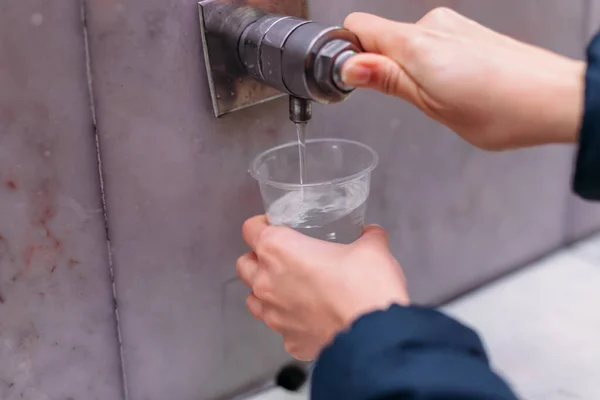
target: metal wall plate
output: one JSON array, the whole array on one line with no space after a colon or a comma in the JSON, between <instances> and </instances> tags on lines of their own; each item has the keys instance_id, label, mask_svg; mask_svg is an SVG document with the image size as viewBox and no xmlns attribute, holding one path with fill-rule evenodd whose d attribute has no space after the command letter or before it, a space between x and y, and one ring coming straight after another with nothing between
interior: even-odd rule
<instances>
[{"instance_id":1,"label":"metal wall plate","mask_svg":"<svg viewBox=\"0 0 600 400\"><path fill-rule=\"evenodd\" d=\"M308 9L307 0L203 0L198 3L199 7L200 23L203 50L215 116L218 117L224 114L268 101L286 95L261 83L247 75L239 65L235 51L232 47L220 33L219 27L236 9L254 7L268 13L292 16L308 19Z\"/></svg>"}]
</instances>

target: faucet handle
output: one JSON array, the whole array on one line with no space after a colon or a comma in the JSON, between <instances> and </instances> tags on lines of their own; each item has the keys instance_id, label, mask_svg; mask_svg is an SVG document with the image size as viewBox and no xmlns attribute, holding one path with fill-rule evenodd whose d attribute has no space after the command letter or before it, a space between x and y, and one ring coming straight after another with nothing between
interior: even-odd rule
<instances>
[{"instance_id":1,"label":"faucet handle","mask_svg":"<svg viewBox=\"0 0 600 400\"><path fill-rule=\"evenodd\" d=\"M314 77L318 85L331 97L340 98L347 97L355 88L345 84L342 79L342 69L345 62L360 51L357 45L346 40L338 39L334 39L323 46L316 56L314 66Z\"/></svg>"}]
</instances>

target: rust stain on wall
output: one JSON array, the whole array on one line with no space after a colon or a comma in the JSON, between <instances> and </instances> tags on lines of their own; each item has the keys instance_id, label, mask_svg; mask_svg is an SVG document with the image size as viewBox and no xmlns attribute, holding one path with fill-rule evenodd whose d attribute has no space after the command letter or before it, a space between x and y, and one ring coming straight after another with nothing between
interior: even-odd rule
<instances>
[{"instance_id":1,"label":"rust stain on wall","mask_svg":"<svg viewBox=\"0 0 600 400\"><path fill-rule=\"evenodd\" d=\"M17 280L25 273L29 270L35 260L41 260L43 264L50 266L50 273L55 271L59 257L63 254L63 245L62 241L52 228L51 223L55 218L57 214L56 199L56 183L50 179L42 181L32 196L30 202L31 211L29 224L26 236L25 244L21 252L21 260L23 264L23 269L14 276L13 281Z\"/></svg>"},{"instance_id":2,"label":"rust stain on wall","mask_svg":"<svg viewBox=\"0 0 600 400\"><path fill-rule=\"evenodd\" d=\"M12 179L9 179L5 181L5 185L7 189L12 190L16 190L18 187L16 182Z\"/></svg>"},{"instance_id":3,"label":"rust stain on wall","mask_svg":"<svg viewBox=\"0 0 600 400\"><path fill-rule=\"evenodd\" d=\"M36 249L36 245L30 244L29 243L22 253L22 259L26 268L28 268L31 264L32 259Z\"/></svg>"}]
</instances>

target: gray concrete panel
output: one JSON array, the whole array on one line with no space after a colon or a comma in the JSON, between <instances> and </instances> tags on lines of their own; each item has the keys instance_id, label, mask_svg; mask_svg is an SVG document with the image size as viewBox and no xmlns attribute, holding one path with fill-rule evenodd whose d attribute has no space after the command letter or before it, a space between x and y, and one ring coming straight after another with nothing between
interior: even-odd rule
<instances>
[{"instance_id":1,"label":"gray concrete panel","mask_svg":"<svg viewBox=\"0 0 600 400\"><path fill-rule=\"evenodd\" d=\"M121 372L106 237L102 209L95 141L87 85L83 29L79 1L4 0L0 5L0 398L8 400L122 399Z\"/></svg>"}]
</instances>

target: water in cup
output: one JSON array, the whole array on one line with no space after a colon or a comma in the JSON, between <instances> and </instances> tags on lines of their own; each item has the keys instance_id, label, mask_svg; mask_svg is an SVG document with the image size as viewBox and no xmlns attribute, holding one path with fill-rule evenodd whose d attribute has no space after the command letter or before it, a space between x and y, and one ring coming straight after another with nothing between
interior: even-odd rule
<instances>
[{"instance_id":1,"label":"water in cup","mask_svg":"<svg viewBox=\"0 0 600 400\"><path fill-rule=\"evenodd\" d=\"M291 191L276 201L268 208L267 213L270 223L274 225L287 226L314 238L340 243L350 244L361 236L364 221L368 191L363 182L349 182L342 186L337 186L309 188Z\"/></svg>"}]
</instances>

